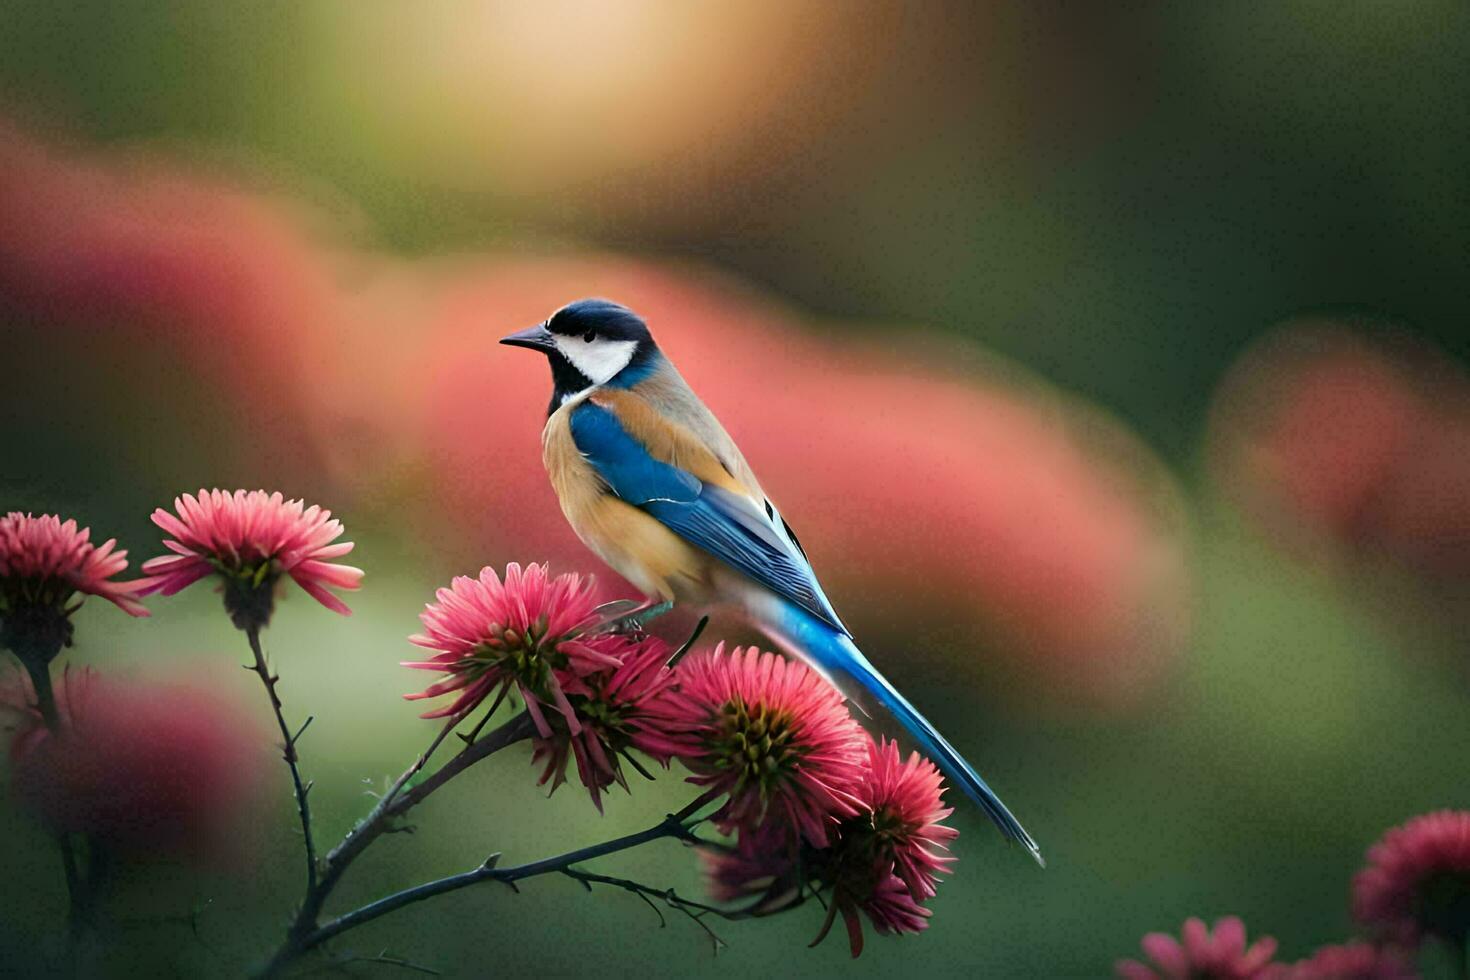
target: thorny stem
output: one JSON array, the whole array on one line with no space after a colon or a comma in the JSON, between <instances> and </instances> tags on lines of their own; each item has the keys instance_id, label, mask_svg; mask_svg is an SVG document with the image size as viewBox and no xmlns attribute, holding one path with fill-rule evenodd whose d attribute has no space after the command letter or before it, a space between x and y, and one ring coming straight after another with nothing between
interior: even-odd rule
<instances>
[{"instance_id":1,"label":"thorny stem","mask_svg":"<svg viewBox=\"0 0 1470 980\"><path fill-rule=\"evenodd\" d=\"M295 744L312 720L311 716L293 735L284 717L282 703L277 692L278 676L272 674L266 662L259 639L259 626L253 624L244 628L254 659L254 665L246 667L258 675L268 694L283 741L283 757L290 770L303 836L307 870L306 892L308 896L317 888L318 868L308 796L311 786L303 783L298 763L299 759Z\"/></svg>"},{"instance_id":2,"label":"thorny stem","mask_svg":"<svg viewBox=\"0 0 1470 980\"><path fill-rule=\"evenodd\" d=\"M293 958L349 930L404 907L432 897L486 881L496 881L511 885L520 880L545 874L563 872L572 865L632 848L663 838L686 839L692 832L685 822L710 801L710 794L705 794L682 809L643 831L529 863L503 868L497 867L499 854L493 855L478 868L402 890L345 914L320 927L304 938L290 958L271 965L277 970Z\"/></svg>"},{"instance_id":3,"label":"thorny stem","mask_svg":"<svg viewBox=\"0 0 1470 980\"><path fill-rule=\"evenodd\" d=\"M729 910L683 898L672 888L656 888L633 880L589 872L573 867L562 869L563 874L581 883L591 892L593 884L600 884L628 891L643 900L657 914L661 927L667 924L654 899L658 899L686 916L706 934L717 953L728 944L703 920L710 915L729 921L735 921L755 917L758 913L750 909ZM800 896L788 909L803 901Z\"/></svg>"},{"instance_id":4,"label":"thorny stem","mask_svg":"<svg viewBox=\"0 0 1470 980\"><path fill-rule=\"evenodd\" d=\"M391 830L394 821L464 769L506 747L527 738L534 730L529 715L522 713L464 748L424 782L407 789L407 785L424 767L461 718L451 719L414 763L394 781L371 811L329 852L292 923L286 941L263 972L267 976L275 974L311 945L301 945L318 930L318 919L328 897L354 860L376 839Z\"/></svg>"}]
</instances>

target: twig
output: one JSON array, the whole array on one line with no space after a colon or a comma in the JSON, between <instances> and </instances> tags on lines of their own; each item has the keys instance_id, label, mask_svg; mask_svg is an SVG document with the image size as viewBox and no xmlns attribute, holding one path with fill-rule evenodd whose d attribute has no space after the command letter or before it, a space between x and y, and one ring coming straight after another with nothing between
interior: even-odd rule
<instances>
[{"instance_id":1,"label":"twig","mask_svg":"<svg viewBox=\"0 0 1470 980\"><path fill-rule=\"evenodd\" d=\"M728 921L736 921L753 917L751 912L744 910L728 910L683 898L672 888L660 889L628 879L588 872L574 867L562 869L562 874L580 882L590 890L592 884L600 884L628 891L643 900L658 914L661 926L665 924L663 916L652 900L656 898L683 914L700 927L711 940L716 953L729 945L702 920L709 914Z\"/></svg>"},{"instance_id":2,"label":"twig","mask_svg":"<svg viewBox=\"0 0 1470 980\"><path fill-rule=\"evenodd\" d=\"M290 770L303 835L307 872L306 891L308 895L317 887L318 868L308 797L310 785L304 784L299 769L296 742L313 720L310 716L293 737L283 714L283 706L276 689L280 677L271 674L260 645L258 626L252 625L245 630L254 659L254 665L246 667L258 675L268 694L283 741L283 757Z\"/></svg>"},{"instance_id":3,"label":"twig","mask_svg":"<svg viewBox=\"0 0 1470 980\"><path fill-rule=\"evenodd\" d=\"M525 864L502 868L498 867L499 854L493 855L480 866L472 870L432 881L397 892L345 914L325 924L306 937L297 950L297 955L352 929L399 909L435 896L487 881L495 881L511 885L527 878L563 871L572 865L635 847L658 839L684 837L685 822L709 801L709 794L705 794L678 812L642 831L605 842Z\"/></svg>"},{"instance_id":4,"label":"twig","mask_svg":"<svg viewBox=\"0 0 1470 980\"><path fill-rule=\"evenodd\" d=\"M669 658L666 665L671 668L677 665L690 650L709 624L709 615L701 617L687 640Z\"/></svg>"},{"instance_id":5,"label":"twig","mask_svg":"<svg viewBox=\"0 0 1470 980\"><path fill-rule=\"evenodd\" d=\"M445 783L467 768L501 749L531 736L534 731L534 725L529 715L523 712L517 716L481 738L468 745L426 779L399 795L386 809L387 815L398 816L415 806Z\"/></svg>"},{"instance_id":6,"label":"twig","mask_svg":"<svg viewBox=\"0 0 1470 980\"><path fill-rule=\"evenodd\" d=\"M442 971L414 962L402 957L393 956L385 949L374 957L353 955L334 959L304 973L309 974L334 969L342 970L346 967L359 963L388 965L398 967L405 970L433 976L442 976Z\"/></svg>"}]
</instances>

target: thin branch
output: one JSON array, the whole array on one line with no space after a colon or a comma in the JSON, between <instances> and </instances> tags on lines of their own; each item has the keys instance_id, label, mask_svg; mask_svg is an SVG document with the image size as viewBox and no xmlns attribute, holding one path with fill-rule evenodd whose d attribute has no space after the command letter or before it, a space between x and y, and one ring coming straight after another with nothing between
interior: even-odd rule
<instances>
[{"instance_id":1,"label":"thin branch","mask_svg":"<svg viewBox=\"0 0 1470 980\"><path fill-rule=\"evenodd\" d=\"M374 964L394 966L404 970L434 976L442 976L442 971L391 954L385 949L375 956L350 955L333 959L313 969L305 971L303 975L331 970L341 970L345 972L346 967L356 964Z\"/></svg>"},{"instance_id":2,"label":"thin branch","mask_svg":"<svg viewBox=\"0 0 1470 980\"><path fill-rule=\"evenodd\" d=\"M398 816L415 806L465 769L503 748L530 737L534 730L534 725L529 715L523 712L489 733L468 745L426 779L404 792L389 804L385 812L392 816Z\"/></svg>"},{"instance_id":3,"label":"thin branch","mask_svg":"<svg viewBox=\"0 0 1470 980\"><path fill-rule=\"evenodd\" d=\"M672 888L659 888L643 884L633 880L590 872L575 867L561 868L561 873L588 886L599 884L624 890L643 896L657 898L678 909L715 915L728 920L735 921L752 917L747 912L730 910L683 898Z\"/></svg>"},{"instance_id":4,"label":"thin branch","mask_svg":"<svg viewBox=\"0 0 1470 980\"><path fill-rule=\"evenodd\" d=\"M709 801L707 793L681 810L645 830L605 842L525 864L503 868L497 867L499 855L494 855L478 868L432 881L400 891L345 914L322 926L304 939L297 952L304 952L334 937L389 913L435 896L487 881L495 881L511 885L527 878L563 871L572 865L635 847L658 839L682 837L686 822Z\"/></svg>"},{"instance_id":5,"label":"thin branch","mask_svg":"<svg viewBox=\"0 0 1470 980\"><path fill-rule=\"evenodd\" d=\"M500 750L529 736L534 730L529 716L522 713L464 748L424 782L410 788L406 785L420 772L460 719L454 719L443 727L429 746L406 771L397 778L372 809L328 854L294 918L285 940L262 975L274 975L309 946L302 946L318 929L318 920L328 898L353 861L377 838L396 829L394 821L460 772Z\"/></svg>"},{"instance_id":6,"label":"thin branch","mask_svg":"<svg viewBox=\"0 0 1470 980\"><path fill-rule=\"evenodd\" d=\"M276 689L279 678L271 674L262 651L259 638L259 627L252 625L245 630L254 659L254 665L246 667L258 675L268 694L283 741L283 757L290 770L303 835L307 872L306 892L309 896L316 889L318 869L315 845L312 832L310 807L308 800L309 785L304 784L299 769L296 742L312 721L309 717L293 737L283 714L283 706Z\"/></svg>"},{"instance_id":7,"label":"thin branch","mask_svg":"<svg viewBox=\"0 0 1470 980\"><path fill-rule=\"evenodd\" d=\"M749 910L729 910L683 898L672 888L656 888L633 880L594 873L572 867L561 870L563 874L584 884L590 890L592 884L600 884L625 890L642 898L658 911L656 906L652 906L652 899L656 898L685 915L698 924L715 943L717 950L727 945L702 920L708 914L729 921L737 921L754 917ZM659 913L661 925L664 917Z\"/></svg>"},{"instance_id":8,"label":"thin branch","mask_svg":"<svg viewBox=\"0 0 1470 980\"><path fill-rule=\"evenodd\" d=\"M677 665L690 650L702 634L709 623L709 615L701 617L687 640L669 658L665 666L672 667Z\"/></svg>"}]
</instances>

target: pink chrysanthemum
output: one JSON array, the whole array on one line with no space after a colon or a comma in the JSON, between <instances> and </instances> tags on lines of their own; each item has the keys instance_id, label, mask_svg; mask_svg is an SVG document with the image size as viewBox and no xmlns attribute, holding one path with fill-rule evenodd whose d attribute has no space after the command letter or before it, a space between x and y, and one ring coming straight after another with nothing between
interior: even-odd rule
<instances>
[{"instance_id":1,"label":"pink chrysanthemum","mask_svg":"<svg viewBox=\"0 0 1470 980\"><path fill-rule=\"evenodd\" d=\"M790 906L806 892L829 890L828 913L813 944L821 942L841 914L854 958L863 948L861 916L866 915L880 935L924 931L931 913L922 903L934 895L939 873L947 873L954 860L943 852L958 833L940 822L953 811L942 806L943 781L933 764L914 753L905 760L893 741L875 742L865 736L867 751L857 792L858 811L829 832L828 847L816 847L798 838L791 827L771 820L750 831L743 831L734 848L707 851L703 856L713 895L720 901L754 900L745 910L753 915L769 914Z\"/></svg>"},{"instance_id":2,"label":"pink chrysanthemum","mask_svg":"<svg viewBox=\"0 0 1470 980\"><path fill-rule=\"evenodd\" d=\"M694 774L688 781L729 797L712 819L725 833L753 829L769 818L782 820L819 848L828 844L828 830L840 820L858 813L857 791L866 759L865 734L847 710L841 694L806 665L751 648L726 653L722 645L684 660L676 669L677 688L656 705L667 736L648 739L650 749L679 758Z\"/></svg>"},{"instance_id":3,"label":"pink chrysanthemum","mask_svg":"<svg viewBox=\"0 0 1470 980\"><path fill-rule=\"evenodd\" d=\"M226 608L239 629L267 626L273 610L277 584L282 575L289 575L301 588L327 608L347 616L351 610L328 587L351 591L359 587L364 572L354 567L330 563L353 550L353 542L336 542L343 532L342 524L319 506L305 507L303 500L286 500L280 492L200 490L197 497L187 494L175 499L175 513L156 508L151 520L174 538L163 543L174 554L145 561L143 570L156 577L149 590L171 595L214 573L222 579Z\"/></svg>"},{"instance_id":4,"label":"pink chrysanthemum","mask_svg":"<svg viewBox=\"0 0 1470 980\"><path fill-rule=\"evenodd\" d=\"M635 747L645 751L666 766L670 757L657 749L669 738L662 719L650 709L673 687L674 673L667 665L672 650L658 637L611 634L584 639L609 655L618 657L622 663L581 677L565 671L558 677L581 726L580 734L572 734L564 724L553 724L553 735L536 739L532 762L546 760L539 784L552 783L552 792L564 782L569 758L575 758L578 774L598 810L602 811L601 792L616 784L628 789L619 759L626 759L645 776L649 775L628 753Z\"/></svg>"},{"instance_id":5,"label":"pink chrysanthemum","mask_svg":"<svg viewBox=\"0 0 1470 980\"><path fill-rule=\"evenodd\" d=\"M923 901L934 896L938 875L948 871L955 859L947 853L949 843L958 837L958 831L941 823L954 811L942 803L943 779L935 765L914 751L905 762L895 741L874 742L869 739L869 767L859 794L869 818L878 857L892 863L894 872L907 886L916 900Z\"/></svg>"},{"instance_id":6,"label":"pink chrysanthemum","mask_svg":"<svg viewBox=\"0 0 1470 980\"><path fill-rule=\"evenodd\" d=\"M1217 919L1212 932L1201 919L1192 917L1183 924L1182 941L1170 935L1150 932L1141 941L1142 950L1151 960L1150 965L1129 959L1118 961L1115 967L1117 975L1125 980L1248 980L1262 976L1270 964L1277 947L1276 939L1263 936L1247 947L1245 926L1239 917L1230 916Z\"/></svg>"},{"instance_id":7,"label":"pink chrysanthemum","mask_svg":"<svg viewBox=\"0 0 1470 980\"><path fill-rule=\"evenodd\" d=\"M1355 876L1352 887L1354 916L1359 922L1382 933L1385 938L1413 946L1426 934L1461 944L1470 932L1470 812L1445 810L1418 816L1388 831L1367 853L1368 865Z\"/></svg>"},{"instance_id":8,"label":"pink chrysanthemum","mask_svg":"<svg viewBox=\"0 0 1470 980\"><path fill-rule=\"evenodd\" d=\"M1411 961L1403 951L1393 947L1379 946L1364 942L1353 942L1345 944L1320 947L1310 958L1291 964L1275 964L1262 973L1262 980L1415 980L1419 975Z\"/></svg>"},{"instance_id":9,"label":"pink chrysanthemum","mask_svg":"<svg viewBox=\"0 0 1470 980\"><path fill-rule=\"evenodd\" d=\"M789 907L801 897L807 883L800 874L802 853L813 849L801 842L791 829L775 821L769 821L753 829L742 833L733 847L713 846L701 849L700 854L711 894L718 901L730 903L755 899L745 910L755 915L769 914Z\"/></svg>"},{"instance_id":10,"label":"pink chrysanthemum","mask_svg":"<svg viewBox=\"0 0 1470 980\"><path fill-rule=\"evenodd\" d=\"M61 521L58 516L9 513L0 519L0 643L25 656L48 660L71 641L70 613L77 607L69 604L77 592L103 597L132 616L148 616L148 611L136 600L150 585L149 580L115 581L111 578L127 568L126 550L115 550L115 538L97 546L90 542L90 528L79 529L75 520Z\"/></svg>"},{"instance_id":11,"label":"pink chrysanthemum","mask_svg":"<svg viewBox=\"0 0 1470 980\"><path fill-rule=\"evenodd\" d=\"M540 708L553 705L572 736L580 735L582 726L562 684L561 676L582 677L620 665L608 636L587 636L585 632L599 621L591 581L571 573L550 577L546 566L509 563L502 582L491 567L483 568L477 580L461 575L436 593L437 602L428 604L420 617L425 631L409 638L412 643L438 652L430 661L404 662L405 667L445 672L448 676L420 692L404 696L411 701L458 691L458 695L450 704L424 714L425 719L469 714L495 690L502 698L513 686L518 689L542 739L551 739L554 731Z\"/></svg>"}]
</instances>

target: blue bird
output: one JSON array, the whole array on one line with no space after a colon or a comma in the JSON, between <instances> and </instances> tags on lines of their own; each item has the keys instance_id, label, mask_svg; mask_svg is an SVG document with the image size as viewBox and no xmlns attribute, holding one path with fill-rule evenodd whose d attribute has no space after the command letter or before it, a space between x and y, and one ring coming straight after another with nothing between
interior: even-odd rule
<instances>
[{"instance_id":1,"label":"blue bird","mask_svg":"<svg viewBox=\"0 0 1470 980\"><path fill-rule=\"evenodd\" d=\"M543 460L568 522L588 547L647 596L647 607L659 602L733 605L795 656L801 657L847 693L855 682L895 716L929 756L1002 830L1041 863L1038 846L987 784L921 713L874 668L857 646L824 593L793 531L766 495L737 446L656 345L645 322L630 309L603 299L584 299L565 306L541 324L503 338L500 343L541 351L549 359L554 389L543 434Z\"/></svg>"}]
</instances>

